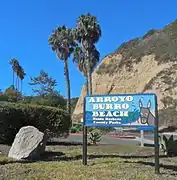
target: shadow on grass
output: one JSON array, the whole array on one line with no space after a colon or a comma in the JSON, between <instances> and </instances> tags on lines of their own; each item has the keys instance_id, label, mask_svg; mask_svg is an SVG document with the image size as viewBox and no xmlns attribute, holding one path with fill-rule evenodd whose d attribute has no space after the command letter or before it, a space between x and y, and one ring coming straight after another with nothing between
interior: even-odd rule
<instances>
[{"instance_id":1,"label":"shadow on grass","mask_svg":"<svg viewBox=\"0 0 177 180\"><path fill-rule=\"evenodd\" d=\"M40 157L35 160L26 159L20 160L11 160L7 159L0 161L0 165L3 165L13 163L32 163L42 161L58 161L58 158L59 160L61 156L65 156L66 155L62 152L58 152L46 151L45 153L40 156Z\"/></svg>"},{"instance_id":2,"label":"shadow on grass","mask_svg":"<svg viewBox=\"0 0 177 180\"><path fill-rule=\"evenodd\" d=\"M177 171L177 165L169 165L161 164L160 162L160 168L163 168L168 170ZM156 163L151 162L137 161L137 162L123 161L126 163L135 163L143 165L153 166L154 168L155 164ZM172 173L174 174L170 174L172 175L176 175L176 173ZM162 173L160 174L164 174L166 173Z\"/></svg>"},{"instance_id":3,"label":"shadow on grass","mask_svg":"<svg viewBox=\"0 0 177 180\"><path fill-rule=\"evenodd\" d=\"M72 156L66 156L64 153L60 152L45 152L41 157L36 160L29 160L13 161L2 161L1 160L0 165L3 165L11 163L31 163L41 161L45 162L56 161L73 161L80 160L82 159L82 155ZM130 159L134 159L143 158L145 159L154 157L154 155L145 155L147 156L141 155L142 156L134 155L121 155L111 154L113 155L107 154L103 154L105 155L88 155L87 157L88 159L105 158L117 158ZM165 156L159 156L162 157L167 157Z\"/></svg>"},{"instance_id":4,"label":"shadow on grass","mask_svg":"<svg viewBox=\"0 0 177 180\"><path fill-rule=\"evenodd\" d=\"M48 141L47 144L49 146L61 145L64 146L81 146L82 144L82 142L78 142L72 141L74 142L60 141Z\"/></svg>"}]
</instances>

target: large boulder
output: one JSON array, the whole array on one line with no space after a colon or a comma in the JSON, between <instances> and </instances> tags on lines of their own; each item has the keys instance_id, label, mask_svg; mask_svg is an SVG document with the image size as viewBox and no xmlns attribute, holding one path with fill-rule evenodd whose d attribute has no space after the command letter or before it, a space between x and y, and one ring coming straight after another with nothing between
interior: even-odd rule
<instances>
[{"instance_id":1,"label":"large boulder","mask_svg":"<svg viewBox=\"0 0 177 180\"><path fill-rule=\"evenodd\" d=\"M10 149L8 156L9 157L20 160L23 159L28 159L33 160L39 158L42 153L44 153L46 144L46 136L36 128L32 126L25 126L20 129L18 133L17 133L11 148Z\"/></svg>"}]
</instances>

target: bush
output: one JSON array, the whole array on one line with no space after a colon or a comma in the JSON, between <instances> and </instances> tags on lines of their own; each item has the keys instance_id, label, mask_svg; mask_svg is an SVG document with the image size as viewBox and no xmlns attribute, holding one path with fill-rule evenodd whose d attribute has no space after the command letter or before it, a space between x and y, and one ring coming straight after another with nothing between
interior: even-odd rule
<instances>
[{"instance_id":1,"label":"bush","mask_svg":"<svg viewBox=\"0 0 177 180\"><path fill-rule=\"evenodd\" d=\"M160 136L161 142L161 147L163 150L166 156L167 155L168 157L177 156L177 140L174 140L173 136L172 134L169 138L169 140L164 134L162 138Z\"/></svg>"},{"instance_id":2,"label":"bush","mask_svg":"<svg viewBox=\"0 0 177 180\"><path fill-rule=\"evenodd\" d=\"M81 131L82 131L82 126L84 126L80 123L74 123L76 124L72 124L74 125L72 126L76 128L78 132Z\"/></svg>"},{"instance_id":3,"label":"bush","mask_svg":"<svg viewBox=\"0 0 177 180\"><path fill-rule=\"evenodd\" d=\"M93 132L91 131L97 130L102 134L106 134L114 131L116 130L112 127L88 127L88 132Z\"/></svg>"},{"instance_id":4,"label":"bush","mask_svg":"<svg viewBox=\"0 0 177 180\"><path fill-rule=\"evenodd\" d=\"M76 127L71 127L70 131L71 133L75 133L79 131L78 130Z\"/></svg>"},{"instance_id":5,"label":"bush","mask_svg":"<svg viewBox=\"0 0 177 180\"><path fill-rule=\"evenodd\" d=\"M93 130L89 132L89 142L94 145L98 144L96 143L99 142L101 141L101 134L99 130L97 129L93 129Z\"/></svg>"},{"instance_id":6,"label":"bush","mask_svg":"<svg viewBox=\"0 0 177 180\"><path fill-rule=\"evenodd\" d=\"M70 119L66 112L57 108L50 107L46 106L32 105L27 104L7 103L0 103L0 143L2 143L11 144L13 141L15 136L21 127L30 125L35 127L46 134L50 137L57 136L61 136L69 132L70 120L69 122Z\"/></svg>"}]
</instances>

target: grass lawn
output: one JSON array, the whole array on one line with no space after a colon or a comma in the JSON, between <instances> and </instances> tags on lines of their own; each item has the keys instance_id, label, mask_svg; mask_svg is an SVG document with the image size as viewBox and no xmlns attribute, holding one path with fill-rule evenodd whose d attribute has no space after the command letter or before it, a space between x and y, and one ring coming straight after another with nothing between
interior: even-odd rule
<instances>
[{"instance_id":1,"label":"grass lawn","mask_svg":"<svg viewBox=\"0 0 177 180\"><path fill-rule=\"evenodd\" d=\"M160 161L161 165L161 175L158 176L154 174L154 159L152 156L153 152L153 148L130 147L117 145L110 145L88 146L88 166L84 167L82 164L82 146L62 146L57 145L53 146L47 146L46 150L47 152L41 161L35 162L16 162L0 154L0 180L38 180L36 179L45 180L111 180L169 180L177 179L177 159L173 158L167 158L161 157Z\"/></svg>"}]
</instances>

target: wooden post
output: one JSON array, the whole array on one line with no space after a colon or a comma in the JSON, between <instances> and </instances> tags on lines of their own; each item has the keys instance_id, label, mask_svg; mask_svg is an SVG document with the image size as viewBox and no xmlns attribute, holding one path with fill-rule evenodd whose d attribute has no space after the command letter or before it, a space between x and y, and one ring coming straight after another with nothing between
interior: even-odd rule
<instances>
[{"instance_id":1,"label":"wooden post","mask_svg":"<svg viewBox=\"0 0 177 180\"><path fill-rule=\"evenodd\" d=\"M159 157L159 140L158 125L159 123L158 122L159 118L158 120L158 109L157 96L155 96L155 105L156 103L155 112L155 125L154 134L154 138L155 150L154 148L155 154L155 174L159 174L160 172Z\"/></svg>"},{"instance_id":2,"label":"wooden post","mask_svg":"<svg viewBox=\"0 0 177 180\"><path fill-rule=\"evenodd\" d=\"M140 130L141 138L141 147L144 147L144 131L142 130Z\"/></svg>"}]
</instances>

